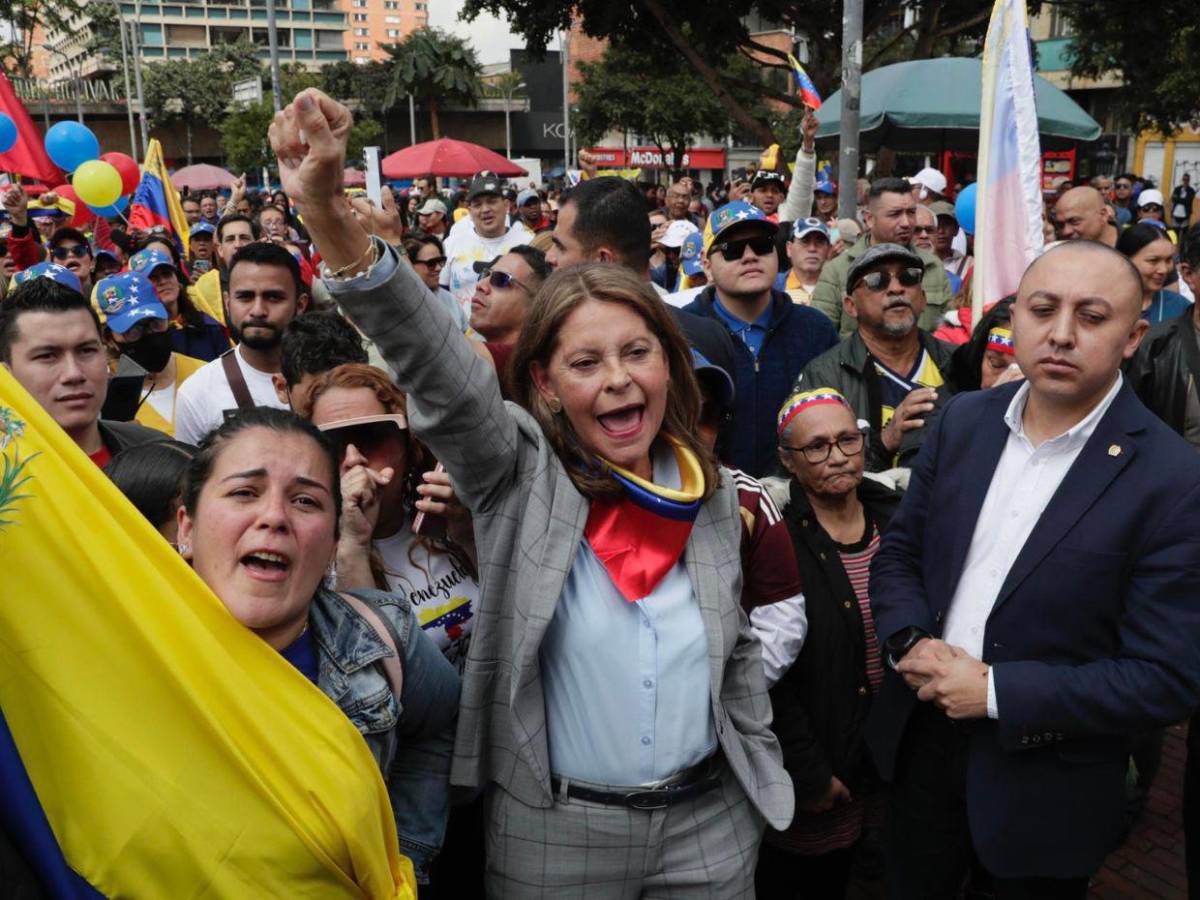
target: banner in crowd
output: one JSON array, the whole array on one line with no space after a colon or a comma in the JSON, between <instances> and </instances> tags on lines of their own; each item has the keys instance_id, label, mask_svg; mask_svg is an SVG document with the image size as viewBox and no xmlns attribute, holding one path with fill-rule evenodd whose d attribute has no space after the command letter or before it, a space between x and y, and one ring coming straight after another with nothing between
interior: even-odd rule
<instances>
[{"instance_id":1,"label":"banner in crowd","mask_svg":"<svg viewBox=\"0 0 1200 900\"><path fill-rule=\"evenodd\" d=\"M983 307L1015 292L1024 270L1043 250L1041 177L1041 156L1025 0L995 0L986 37L982 69L982 100L978 157L973 301L974 321L978 321Z\"/></svg>"},{"instance_id":2,"label":"banner in crowd","mask_svg":"<svg viewBox=\"0 0 1200 900\"><path fill-rule=\"evenodd\" d=\"M50 187L66 183L65 175L50 159L45 150L42 134L34 124L25 106L17 96L8 78L0 71L0 112L8 115L16 126L19 139L13 147L0 155L0 171L17 174L40 181Z\"/></svg>"},{"instance_id":3,"label":"banner in crowd","mask_svg":"<svg viewBox=\"0 0 1200 900\"><path fill-rule=\"evenodd\" d=\"M159 139L152 139L147 147L142 176L131 202L129 223L132 228L148 230L156 226L169 228L173 231L182 256L186 257L189 249L189 228L179 195L170 178L166 168Z\"/></svg>"},{"instance_id":4,"label":"banner in crowd","mask_svg":"<svg viewBox=\"0 0 1200 900\"><path fill-rule=\"evenodd\" d=\"M0 838L17 849L55 896L242 897L416 898L411 863L401 856L386 788L368 747L347 717L280 654L237 622L184 561L11 376L0 366L0 768Z\"/></svg>"}]
</instances>

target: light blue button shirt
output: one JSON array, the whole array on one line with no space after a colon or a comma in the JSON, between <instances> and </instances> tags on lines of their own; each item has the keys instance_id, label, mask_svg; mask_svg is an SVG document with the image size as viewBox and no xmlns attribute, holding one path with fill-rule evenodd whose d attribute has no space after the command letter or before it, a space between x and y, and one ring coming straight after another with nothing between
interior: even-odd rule
<instances>
[{"instance_id":1,"label":"light blue button shirt","mask_svg":"<svg viewBox=\"0 0 1200 900\"><path fill-rule=\"evenodd\" d=\"M602 784L632 786L664 780L710 756L718 745L712 714L707 640L702 616L682 558L648 597L634 603L623 597L585 539L580 546L539 652L546 700L550 762L555 775ZM672 453L665 451L654 454L654 483L678 489L679 473Z\"/></svg>"}]
</instances>

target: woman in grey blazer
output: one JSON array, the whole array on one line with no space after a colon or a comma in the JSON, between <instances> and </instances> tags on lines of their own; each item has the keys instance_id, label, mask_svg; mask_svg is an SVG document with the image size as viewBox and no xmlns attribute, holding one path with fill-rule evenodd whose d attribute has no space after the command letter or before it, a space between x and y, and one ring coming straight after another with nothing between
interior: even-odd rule
<instances>
[{"instance_id":1,"label":"woman in grey blazer","mask_svg":"<svg viewBox=\"0 0 1200 900\"><path fill-rule=\"evenodd\" d=\"M277 116L270 133L285 185L324 259L326 282L335 299L382 352L409 398L410 426L450 471L457 493L474 515L482 583L481 607L465 671L451 783L486 791L489 896L753 896L753 870L764 823L783 829L793 816L793 791L773 735L759 649L740 610L739 516L736 487L695 438L699 397L685 340L650 287L618 266L588 265L556 273L536 296L512 365L521 406L502 402L495 373L476 353L409 264L355 221L342 197L341 181L351 114L319 91L309 90Z\"/></svg>"}]
</instances>

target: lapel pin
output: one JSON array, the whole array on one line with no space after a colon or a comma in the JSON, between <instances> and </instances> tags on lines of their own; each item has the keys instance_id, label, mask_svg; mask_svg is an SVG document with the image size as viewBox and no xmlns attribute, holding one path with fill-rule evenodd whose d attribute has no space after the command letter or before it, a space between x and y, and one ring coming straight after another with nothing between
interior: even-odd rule
<instances>
[{"instance_id":1,"label":"lapel pin","mask_svg":"<svg viewBox=\"0 0 1200 900\"><path fill-rule=\"evenodd\" d=\"M1117 444L1112 444L1108 449L1108 453L1110 457L1118 457L1122 452L1122 448Z\"/></svg>"}]
</instances>

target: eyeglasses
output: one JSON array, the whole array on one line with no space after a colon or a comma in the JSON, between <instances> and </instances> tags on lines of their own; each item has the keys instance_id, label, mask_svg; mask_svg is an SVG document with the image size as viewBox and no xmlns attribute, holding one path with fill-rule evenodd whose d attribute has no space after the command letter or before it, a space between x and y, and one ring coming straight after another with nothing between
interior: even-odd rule
<instances>
[{"instance_id":1,"label":"eyeglasses","mask_svg":"<svg viewBox=\"0 0 1200 900\"><path fill-rule=\"evenodd\" d=\"M893 277L891 273L886 271L874 271L866 274L859 279L851 290L857 289L858 285L863 285L873 292L877 292L883 290L889 286ZM922 282L924 274L923 269L913 267L901 269L895 276L902 287L913 287Z\"/></svg>"},{"instance_id":2,"label":"eyeglasses","mask_svg":"<svg viewBox=\"0 0 1200 900\"><path fill-rule=\"evenodd\" d=\"M932 235L936 233L937 229L936 225L919 226L918 225L913 227L914 234L921 235L921 234Z\"/></svg>"},{"instance_id":3,"label":"eyeglasses","mask_svg":"<svg viewBox=\"0 0 1200 900\"><path fill-rule=\"evenodd\" d=\"M481 279L486 278L491 287L498 289L506 289L515 284L523 289L528 293L533 293L527 286L510 274L505 272L488 269L481 272Z\"/></svg>"},{"instance_id":4,"label":"eyeglasses","mask_svg":"<svg viewBox=\"0 0 1200 900\"><path fill-rule=\"evenodd\" d=\"M413 259L412 263L426 266L432 269L444 267L447 261L447 257L443 256L437 256L425 260L417 259Z\"/></svg>"},{"instance_id":5,"label":"eyeglasses","mask_svg":"<svg viewBox=\"0 0 1200 900\"><path fill-rule=\"evenodd\" d=\"M767 236L759 236L757 237L714 243L709 250L710 258L713 253L720 252L726 261L735 262L743 258L747 246L755 256L766 256L775 252L774 238Z\"/></svg>"},{"instance_id":6,"label":"eyeglasses","mask_svg":"<svg viewBox=\"0 0 1200 900\"><path fill-rule=\"evenodd\" d=\"M862 432L841 435L834 442L818 441L802 447L793 447L780 443L780 448L788 451L801 453L809 464L821 464L829 459L835 445L846 458L858 455L863 451L865 438Z\"/></svg>"},{"instance_id":7,"label":"eyeglasses","mask_svg":"<svg viewBox=\"0 0 1200 900\"><path fill-rule=\"evenodd\" d=\"M1139 209L1144 210L1155 210L1159 212L1163 211L1163 206L1159 204L1149 203L1151 204L1144 204L1139 206Z\"/></svg>"},{"instance_id":8,"label":"eyeglasses","mask_svg":"<svg viewBox=\"0 0 1200 900\"><path fill-rule=\"evenodd\" d=\"M1117 182L1114 187L1118 190L1130 190L1132 186L1130 183Z\"/></svg>"},{"instance_id":9,"label":"eyeglasses","mask_svg":"<svg viewBox=\"0 0 1200 900\"><path fill-rule=\"evenodd\" d=\"M121 336L126 344L136 342L148 334L166 332L170 324L164 319L149 318L142 321L126 330Z\"/></svg>"},{"instance_id":10,"label":"eyeglasses","mask_svg":"<svg viewBox=\"0 0 1200 900\"><path fill-rule=\"evenodd\" d=\"M72 257L77 258L83 258L91 255L90 248L86 245L61 245L52 249L51 254L55 260L65 260Z\"/></svg>"}]
</instances>

